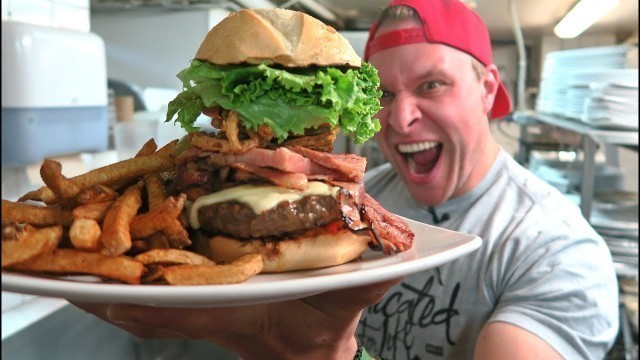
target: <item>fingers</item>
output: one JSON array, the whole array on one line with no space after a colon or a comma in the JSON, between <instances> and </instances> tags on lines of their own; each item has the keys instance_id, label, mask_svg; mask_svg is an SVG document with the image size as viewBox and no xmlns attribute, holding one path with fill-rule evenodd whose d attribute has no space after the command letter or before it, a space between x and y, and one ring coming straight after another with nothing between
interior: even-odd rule
<instances>
[{"instance_id":1,"label":"fingers","mask_svg":"<svg viewBox=\"0 0 640 360\"><path fill-rule=\"evenodd\" d=\"M265 306L260 305L237 308L199 308L195 309L183 308L167 308L120 304L107 305L103 304L72 302L72 304L86 312L123 329L141 338L179 338L216 339L220 342L229 342L228 338L248 336L254 338L261 335L264 327L267 312Z\"/></svg>"},{"instance_id":2,"label":"fingers","mask_svg":"<svg viewBox=\"0 0 640 360\"><path fill-rule=\"evenodd\" d=\"M138 324L126 322L117 323L119 322L110 321L108 313L109 305L93 303L69 302L73 305L88 313L97 317L104 321L106 321L130 333L139 338L158 339L182 339L186 338L184 335L174 331L150 327L146 327L142 324ZM127 305L123 305L122 306L127 307Z\"/></svg>"},{"instance_id":3,"label":"fingers","mask_svg":"<svg viewBox=\"0 0 640 360\"><path fill-rule=\"evenodd\" d=\"M106 308L107 321L112 323L141 338L177 338L198 339L212 342L247 359L276 359L280 358L268 344L270 340L264 338L265 319L269 313L266 306L259 305L236 308L194 309L149 307L129 305L111 305Z\"/></svg>"},{"instance_id":4,"label":"fingers","mask_svg":"<svg viewBox=\"0 0 640 360\"><path fill-rule=\"evenodd\" d=\"M204 308L200 309L182 308L166 308L129 305L109 305L106 310L106 319L121 326L128 326L135 325L150 328L167 329L191 338L207 338L216 333L224 333L238 335L253 335L259 330L262 312L258 310L258 306L238 308Z\"/></svg>"}]
</instances>

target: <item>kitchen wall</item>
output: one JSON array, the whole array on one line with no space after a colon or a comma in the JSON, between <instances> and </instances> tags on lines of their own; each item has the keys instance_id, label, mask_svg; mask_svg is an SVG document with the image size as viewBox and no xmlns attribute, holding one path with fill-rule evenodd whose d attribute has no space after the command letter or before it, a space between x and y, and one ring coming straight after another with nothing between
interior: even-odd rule
<instances>
[{"instance_id":1,"label":"kitchen wall","mask_svg":"<svg viewBox=\"0 0 640 360\"><path fill-rule=\"evenodd\" d=\"M90 5L89 0L2 0L1 6L2 12L2 20L10 20L21 21L44 26L48 26L85 31L90 31Z\"/></svg>"},{"instance_id":2,"label":"kitchen wall","mask_svg":"<svg viewBox=\"0 0 640 360\"><path fill-rule=\"evenodd\" d=\"M155 87L181 90L181 85L175 74L188 66L209 29L227 15L227 10L216 10L170 11L164 10L140 10L91 13L91 30L102 37L106 43L108 77L133 83L141 87Z\"/></svg>"}]
</instances>

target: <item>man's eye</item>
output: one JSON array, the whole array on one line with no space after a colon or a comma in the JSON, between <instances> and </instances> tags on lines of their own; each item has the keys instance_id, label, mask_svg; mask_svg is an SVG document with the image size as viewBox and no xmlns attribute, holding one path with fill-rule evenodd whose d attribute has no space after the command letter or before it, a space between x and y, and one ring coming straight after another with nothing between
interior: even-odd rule
<instances>
[{"instance_id":1,"label":"man's eye","mask_svg":"<svg viewBox=\"0 0 640 360\"><path fill-rule=\"evenodd\" d=\"M393 100L393 93L386 91L383 90L382 93L380 100L380 104L383 106L388 106Z\"/></svg>"},{"instance_id":2,"label":"man's eye","mask_svg":"<svg viewBox=\"0 0 640 360\"><path fill-rule=\"evenodd\" d=\"M442 84L442 83L438 81L428 81L421 85L421 87L420 87L422 91L426 91L436 89L443 85Z\"/></svg>"},{"instance_id":3,"label":"man's eye","mask_svg":"<svg viewBox=\"0 0 640 360\"><path fill-rule=\"evenodd\" d=\"M389 99L394 95L390 92L382 90L382 94L381 98L385 99Z\"/></svg>"}]
</instances>

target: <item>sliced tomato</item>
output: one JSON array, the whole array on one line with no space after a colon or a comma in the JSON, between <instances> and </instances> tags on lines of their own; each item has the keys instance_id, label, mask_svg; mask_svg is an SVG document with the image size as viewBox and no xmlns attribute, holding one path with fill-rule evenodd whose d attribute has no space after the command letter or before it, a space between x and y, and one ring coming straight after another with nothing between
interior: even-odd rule
<instances>
[{"instance_id":1,"label":"sliced tomato","mask_svg":"<svg viewBox=\"0 0 640 360\"><path fill-rule=\"evenodd\" d=\"M335 221L326 225L327 232L328 232L333 235L337 234L340 229L340 221Z\"/></svg>"}]
</instances>

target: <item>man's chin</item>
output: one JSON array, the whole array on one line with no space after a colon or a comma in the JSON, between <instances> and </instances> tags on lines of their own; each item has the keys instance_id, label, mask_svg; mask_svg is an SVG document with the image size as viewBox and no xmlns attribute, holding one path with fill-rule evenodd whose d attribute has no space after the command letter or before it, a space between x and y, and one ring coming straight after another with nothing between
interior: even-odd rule
<instances>
[{"instance_id":1,"label":"man's chin","mask_svg":"<svg viewBox=\"0 0 640 360\"><path fill-rule=\"evenodd\" d=\"M406 184L413 198L419 203L423 205L430 206L435 206L441 204L445 202L447 198L446 191L442 190L438 190L437 188L428 186L412 184Z\"/></svg>"}]
</instances>

